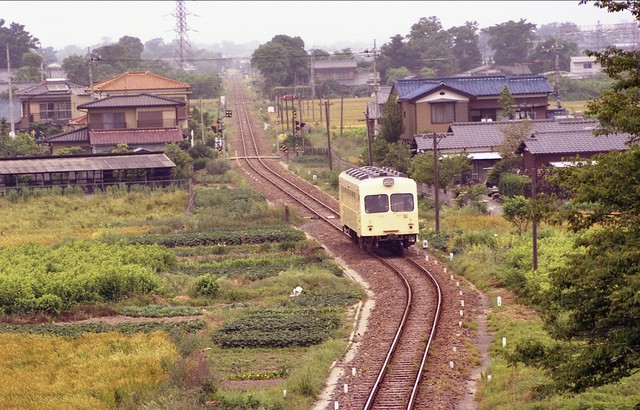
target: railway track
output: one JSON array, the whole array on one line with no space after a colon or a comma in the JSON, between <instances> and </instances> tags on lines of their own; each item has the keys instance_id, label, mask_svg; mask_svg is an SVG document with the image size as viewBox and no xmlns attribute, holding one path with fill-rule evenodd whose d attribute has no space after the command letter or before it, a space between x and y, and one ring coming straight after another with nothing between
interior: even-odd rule
<instances>
[{"instance_id":1,"label":"railway track","mask_svg":"<svg viewBox=\"0 0 640 410\"><path fill-rule=\"evenodd\" d=\"M430 355L430 348L437 332L443 304L443 294L437 276L410 257L397 258L383 257L373 254L367 254L349 241L340 224L337 200L287 171L272 156L261 154L268 151L259 135L254 130L250 103L246 97L246 89L237 78L231 78L232 98L231 104L236 114L233 125L236 129L236 135L233 141L234 163L260 189L269 191L284 204L294 204L310 219L317 221L316 229L322 230L322 237L334 236L337 241L348 241L347 263L366 263L382 276L390 295L387 300L380 300L384 318L375 332L366 332L363 337L368 338L372 351L364 352L368 357L367 365L372 371L353 373L344 377L344 391L336 390L324 408L357 409L402 409L425 408L422 404L429 402L428 393L421 393L421 388L427 381L424 376ZM347 385L350 392L346 396Z\"/></svg>"}]
</instances>

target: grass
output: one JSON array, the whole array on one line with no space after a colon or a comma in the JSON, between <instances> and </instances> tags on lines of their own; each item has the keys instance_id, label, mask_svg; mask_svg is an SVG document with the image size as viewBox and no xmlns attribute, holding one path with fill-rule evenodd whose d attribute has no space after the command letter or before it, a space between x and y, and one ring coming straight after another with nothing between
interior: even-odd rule
<instances>
[{"instance_id":1,"label":"grass","mask_svg":"<svg viewBox=\"0 0 640 410\"><path fill-rule=\"evenodd\" d=\"M157 332L150 334L136 334L128 337L117 333L87 334L75 339L57 337L14 334L0 334L0 343L3 347L0 352L0 382L3 386L0 401L0 408L41 409L108 409L113 408L132 390L152 390L156 384L165 378L167 369L177 356L176 348L164 334Z\"/></svg>"},{"instance_id":2,"label":"grass","mask_svg":"<svg viewBox=\"0 0 640 410\"><path fill-rule=\"evenodd\" d=\"M149 193L131 193L125 196L109 196L104 193L86 197L70 196L45 196L37 198L27 198L16 203L12 202L6 198L0 198L0 207L4 210L0 215L0 247L13 246L29 243L55 244L68 239L90 239L108 231L114 231L124 234L138 234L146 232L157 222L184 211L187 195L185 191L165 192L158 191Z\"/></svg>"}]
</instances>

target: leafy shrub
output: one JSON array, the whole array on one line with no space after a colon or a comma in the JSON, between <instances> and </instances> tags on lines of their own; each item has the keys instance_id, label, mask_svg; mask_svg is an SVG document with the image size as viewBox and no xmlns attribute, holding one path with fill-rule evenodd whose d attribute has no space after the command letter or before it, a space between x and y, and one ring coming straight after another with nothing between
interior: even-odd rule
<instances>
[{"instance_id":1,"label":"leafy shrub","mask_svg":"<svg viewBox=\"0 0 640 410\"><path fill-rule=\"evenodd\" d=\"M519 195L524 196L525 192L525 188L531 181L528 177L512 173L506 173L501 174L499 183L498 188L502 196L511 196L511 197Z\"/></svg>"},{"instance_id":2,"label":"leafy shrub","mask_svg":"<svg viewBox=\"0 0 640 410\"><path fill-rule=\"evenodd\" d=\"M491 232L483 231L465 231L460 234L453 237L451 241L451 248L452 252L457 253L463 252L472 247L479 246L486 246L492 249L495 249L497 245L497 239Z\"/></svg>"},{"instance_id":3,"label":"leafy shrub","mask_svg":"<svg viewBox=\"0 0 640 410\"><path fill-rule=\"evenodd\" d=\"M59 315L63 306L63 301L59 296L50 294L45 294L35 300L35 310L54 315Z\"/></svg>"},{"instance_id":4,"label":"leafy shrub","mask_svg":"<svg viewBox=\"0 0 640 410\"><path fill-rule=\"evenodd\" d=\"M207 161L206 166L207 173L210 175L223 175L232 168L230 164L227 160L217 159Z\"/></svg>"},{"instance_id":5,"label":"leafy shrub","mask_svg":"<svg viewBox=\"0 0 640 410\"><path fill-rule=\"evenodd\" d=\"M208 274L197 277L194 284L194 292L195 296L208 297L212 298L217 296L220 287L217 279L214 275Z\"/></svg>"}]
</instances>

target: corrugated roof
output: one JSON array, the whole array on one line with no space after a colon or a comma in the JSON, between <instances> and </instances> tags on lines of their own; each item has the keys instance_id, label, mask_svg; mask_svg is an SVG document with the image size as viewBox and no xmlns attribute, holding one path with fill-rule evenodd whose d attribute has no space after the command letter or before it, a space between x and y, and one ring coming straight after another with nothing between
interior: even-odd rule
<instances>
[{"instance_id":1,"label":"corrugated roof","mask_svg":"<svg viewBox=\"0 0 640 410\"><path fill-rule=\"evenodd\" d=\"M84 127L79 129L65 132L44 138L42 142L53 143L79 142L89 142L87 127Z\"/></svg>"},{"instance_id":2,"label":"corrugated roof","mask_svg":"<svg viewBox=\"0 0 640 410\"><path fill-rule=\"evenodd\" d=\"M177 101L169 98L146 94L137 94L133 95L123 95L111 96L94 101L78 105L77 109L100 108L113 108L136 107L144 107L183 106L187 104L183 101Z\"/></svg>"},{"instance_id":3,"label":"corrugated roof","mask_svg":"<svg viewBox=\"0 0 640 410\"><path fill-rule=\"evenodd\" d=\"M89 133L89 138L91 145L106 145L129 144L162 144L175 142L177 143L183 141L184 137L181 131L177 127L170 129L165 128L151 129L121 129L99 130L91 130Z\"/></svg>"},{"instance_id":4,"label":"corrugated roof","mask_svg":"<svg viewBox=\"0 0 640 410\"><path fill-rule=\"evenodd\" d=\"M448 150L458 150L487 147L487 148L501 146L504 140L504 128L508 126L523 121L499 121L495 122L474 122L452 123L449 128L449 133L437 143L439 149ZM563 119L561 120L551 119L545 120L530 120L532 133L559 131L565 132L578 131L585 131L592 132L600 124L595 120L573 119ZM418 134L415 138L418 150L423 151L429 151L433 149L433 138L432 134Z\"/></svg>"},{"instance_id":5,"label":"corrugated roof","mask_svg":"<svg viewBox=\"0 0 640 410\"><path fill-rule=\"evenodd\" d=\"M626 150L630 147L626 144L633 136L630 134L617 134L598 136L593 135L593 132L588 130L563 131L543 132L535 133L533 137L524 140L520 146L519 151L526 150L535 155L546 154L562 154L595 153Z\"/></svg>"},{"instance_id":6,"label":"corrugated roof","mask_svg":"<svg viewBox=\"0 0 640 410\"><path fill-rule=\"evenodd\" d=\"M546 77L542 76L526 76L508 77L504 75L486 76L450 77L437 78L411 79L398 80L394 83L394 87L400 100L414 100L421 97L437 88L442 86L470 95L477 97L488 96L498 96L502 92L505 85L507 84L512 95L535 94L550 94L553 90Z\"/></svg>"},{"instance_id":7,"label":"corrugated roof","mask_svg":"<svg viewBox=\"0 0 640 410\"><path fill-rule=\"evenodd\" d=\"M168 78L146 71L139 72L127 72L108 80L95 84L93 88L95 92L114 91L137 90L179 89L190 89L190 84Z\"/></svg>"},{"instance_id":8,"label":"corrugated roof","mask_svg":"<svg viewBox=\"0 0 640 410\"><path fill-rule=\"evenodd\" d=\"M115 154L103 156L96 155L88 156L69 156L15 159L0 159L0 175L15 174L24 174L54 172L85 171L94 170L112 170L135 169L175 167L175 164L163 153L137 153L135 154Z\"/></svg>"}]
</instances>

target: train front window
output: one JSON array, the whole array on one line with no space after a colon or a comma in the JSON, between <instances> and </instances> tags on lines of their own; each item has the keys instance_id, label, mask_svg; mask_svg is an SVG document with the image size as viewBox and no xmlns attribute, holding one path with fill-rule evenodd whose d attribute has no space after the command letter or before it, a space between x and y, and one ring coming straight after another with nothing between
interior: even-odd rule
<instances>
[{"instance_id":1,"label":"train front window","mask_svg":"<svg viewBox=\"0 0 640 410\"><path fill-rule=\"evenodd\" d=\"M387 194L379 194L377 195L368 195L364 197L365 213L379 213L388 212L389 208L389 202Z\"/></svg>"},{"instance_id":2,"label":"train front window","mask_svg":"<svg viewBox=\"0 0 640 410\"><path fill-rule=\"evenodd\" d=\"M414 202L413 195L409 193L405 193L401 194L391 194L391 210L394 212L410 212L414 210Z\"/></svg>"}]
</instances>

